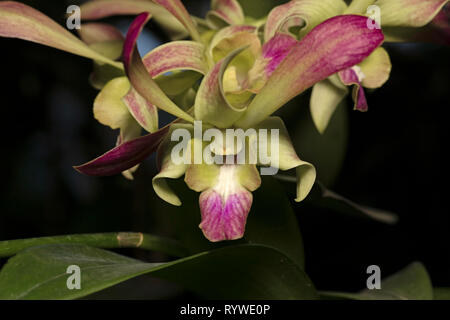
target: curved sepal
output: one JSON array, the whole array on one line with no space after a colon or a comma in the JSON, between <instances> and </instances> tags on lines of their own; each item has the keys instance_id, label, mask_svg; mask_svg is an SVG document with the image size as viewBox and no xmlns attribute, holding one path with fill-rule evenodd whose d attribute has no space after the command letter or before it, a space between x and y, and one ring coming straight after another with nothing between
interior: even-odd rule
<instances>
[{"instance_id":1,"label":"curved sepal","mask_svg":"<svg viewBox=\"0 0 450 320\"><path fill-rule=\"evenodd\" d=\"M123 55L125 70L128 77L134 89L144 98L150 103L165 111L185 120L193 123L193 118L173 103L155 82L147 70L137 50L136 42L138 37L144 26L150 18L150 13L142 13L134 20L129 29L125 41Z\"/></svg>"},{"instance_id":2,"label":"curved sepal","mask_svg":"<svg viewBox=\"0 0 450 320\"><path fill-rule=\"evenodd\" d=\"M142 60L147 70L153 78L165 73L176 70L191 70L202 74L206 74L208 70L208 66L205 59L205 48L203 44L191 41L175 41L159 46L151 51L142 58Z\"/></svg>"},{"instance_id":3,"label":"curved sepal","mask_svg":"<svg viewBox=\"0 0 450 320\"><path fill-rule=\"evenodd\" d=\"M98 53L68 31L47 16L37 10L19 2L9 1L0 1L0 37L17 38L41 44L65 51L111 65L117 68L122 68L121 64L110 59Z\"/></svg>"},{"instance_id":4,"label":"curved sepal","mask_svg":"<svg viewBox=\"0 0 450 320\"><path fill-rule=\"evenodd\" d=\"M117 15L137 15L143 12L149 12L153 15L155 20L168 34L173 39L180 39L186 37L188 34L184 26L168 11L163 7L151 1L133 0L129 0L125 1L121 0L97 0L95 1L90 1L85 3L80 6L81 12L81 18L84 20L96 20Z\"/></svg>"},{"instance_id":5,"label":"curved sepal","mask_svg":"<svg viewBox=\"0 0 450 320\"><path fill-rule=\"evenodd\" d=\"M225 96L223 85L223 79L224 73L227 67L234 58L246 48L242 48L233 52L225 58L218 62L203 79L197 94L194 107L196 119L204 121L220 128L226 128L231 126L242 115L246 108L236 108L229 103L228 102Z\"/></svg>"},{"instance_id":6,"label":"curved sepal","mask_svg":"<svg viewBox=\"0 0 450 320\"><path fill-rule=\"evenodd\" d=\"M108 176L117 174L132 168L140 163L152 153L156 150L169 130L169 126L167 126L154 133L152 133L124 143L107 152L101 156L85 164L73 167L78 171L84 174L92 176Z\"/></svg>"},{"instance_id":7,"label":"curved sepal","mask_svg":"<svg viewBox=\"0 0 450 320\"><path fill-rule=\"evenodd\" d=\"M272 162L267 164L265 160L258 159L259 165L268 165L284 170L296 169L297 181L297 187L296 191L297 195L295 201L298 202L302 201L310 192L314 184L316 177L316 171L313 165L300 159L296 153L291 141L287 130L281 118L277 117L269 117L257 126L258 129L268 129L268 134L267 145L266 149L271 161L275 155L279 164ZM278 130L278 152L272 153L272 130Z\"/></svg>"},{"instance_id":8,"label":"curved sepal","mask_svg":"<svg viewBox=\"0 0 450 320\"><path fill-rule=\"evenodd\" d=\"M262 121L291 99L299 94L314 84L341 70L351 67L359 63L381 44L384 38L380 29L367 29L367 17L352 15L334 17L320 24L305 36L300 42L293 46L290 52L274 72L264 87L251 102L245 114L235 125L247 128Z\"/></svg>"},{"instance_id":9,"label":"curved sepal","mask_svg":"<svg viewBox=\"0 0 450 320\"><path fill-rule=\"evenodd\" d=\"M385 49L380 47L375 50L364 60L358 65L364 75L364 77L361 82L364 87L373 89L381 87L389 78L392 67L389 55Z\"/></svg>"},{"instance_id":10,"label":"curved sepal","mask_svg":"<svg viewBox=\"0 0 450 320\"><path fill-rule=\"evenodd\" d=\"M340 0L323 0L319 1L313 0L294 0L284 4L280 5L274 8L269 14L264 31L264 38L267 43L277 32L290 33L289 29L293 27L300 27L299 36L302 37L306 34L313 28L322 22L329 18L342 14L347 7L344 1Z\"/></svg>"}]
</instances>

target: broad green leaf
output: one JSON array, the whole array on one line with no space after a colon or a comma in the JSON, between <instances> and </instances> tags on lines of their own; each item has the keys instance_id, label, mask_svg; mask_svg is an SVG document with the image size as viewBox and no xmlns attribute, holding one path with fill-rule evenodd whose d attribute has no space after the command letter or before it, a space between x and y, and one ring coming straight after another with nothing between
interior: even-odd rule
<instances>
[{"instance_id":1,"label":"broad green leaf","mask_svg":"<svg viewBox=\"0 0 450 320\"><path fill-rule=\"evenodd\" d=\"M17 38L42 44L101 62L108 64L120 69L122 65L98 53L57 23L39 11L19 2L9 1L2 1L0 4L0 37Z\"/></svg>"},{"instance_id":2,"label":"broad green leaf","mask_svg":"<svg viewBox=\"0 0 450 320\"><path fill-rule=\"evenodd\" d=\"M433 290L434 297L432 298L435 300L450 300L450 288L448 287L435 287Z\"/></svg>"},{"instance_id":3,"label":"broad green leaf","mask_svg":"<svg viewBox=\"0 0 450 320\"><path fill-rule=\"evenodd\" d=\"M269 247L254 245L235 246L202 253L168 263L147 263L104 250L77 244L61 244L35 247L25 250L9 260L0 273L0 299L73 299L83 297L137 276L148 273L153 276L175 282L196 293L209 298L244 299L316 299L318 296L312 284L305 273L288 258L278 251ZM69 290L66 285L70 275L65 272L70 265L79 265L81 272L81 290Z\"/></svg>"},{"instance_id":4,"label":"broad green leaf","mask_svg":"<svg viewBox=\"0 0 450 320\"><path fill-rule=\"evenodd\" d=\"M162 237L153 235L133 232L118 232L114 233L80 234L34 238L0 241L0 257L10 257L28 248L33 247L52 244L80 244L87 245L99 248L109 249L116 248L139 248L147 250L152 250L164 253L176 257L182 257L186 256L186 248L172 239Z\"/></svg>"},{"instance_id":5,"label":"broad green leaf","mask_svg":"<svg viewBox=\"0 0 450 320\"><path fill-rule=\"evenodd\" d=\"M381 289L376 289L372 290L366 289L358 293L328 292L321 292L321 296L325 299L341 299L364 300L433 300L433 290L429 276L424 266L419 262L414 262L405 268L381 281Z\"/></svg>"}]
</instances>

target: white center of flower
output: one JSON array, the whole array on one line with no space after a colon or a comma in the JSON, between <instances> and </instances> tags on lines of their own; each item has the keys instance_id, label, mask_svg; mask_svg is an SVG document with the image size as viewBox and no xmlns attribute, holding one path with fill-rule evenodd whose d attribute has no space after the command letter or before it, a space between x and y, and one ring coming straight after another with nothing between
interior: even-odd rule
<instances>
[{"instance_id":1,"label":"white center of flower","mask_svg":"<svg viewBox=\"0 0 450 320\"><path fill-rule=\"evenodd\" d=\"M219 177L218 175L217 184L212 188L222 196L223 201L227 201L226 200L230 195L234 194L239 190L240 186L237 176L237 165L222 165L220 168Z\"/></svg>"}]
</instances>

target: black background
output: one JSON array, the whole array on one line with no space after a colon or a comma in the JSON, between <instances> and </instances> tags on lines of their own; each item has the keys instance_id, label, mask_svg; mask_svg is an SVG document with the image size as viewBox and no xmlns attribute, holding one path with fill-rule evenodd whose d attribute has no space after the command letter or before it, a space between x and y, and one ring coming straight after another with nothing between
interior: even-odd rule
<instances>
[{"instance_id":1,"label":"black background","mask_svg":"<svg viewBox=\"0 0 450 320\"><path fill-rule=\"evenodd\" d=\"M381 88L368 95L369 113L349 111L349 140L343 168L332 187L337 192L355 201L397 213L401 219L395 226L345 216L339 213L296 205L299 223L304 239L308 274L319 289L353 291L364 288L367 265L379 264L383 276L393 273L413 261L423 261L435 286L450 286L450 219L448 205L448 118L450 75L449 48L433 45L386 45L393 65L390 80ZM158 209L164 208L151 188L151 178L156 171L153 158L146 160L133 183L120 177L92 178L78 174L72 167L95 157L113 146L116 133L96 122L92 115L92 103L97 93L86 81L92 66L89 60L39 45L15 39L0 39L1 91L2 118L0 136L2 141L0 211L0 240L75 233L121 231L138 231L174 236L169 222ZM25 1L64 25L65 8L74 2L54 1ZM156 297L167 288L168 296L178 295L179 291L166 284L157 282L153 290L147 289L146 297ZM192 12L201 16L207 7L198 1L185 1ZM147 260L157 259L158 255L129 250L123 252ZM164 37L156 32L163 42Z\"/></svg>"}]
</instances>

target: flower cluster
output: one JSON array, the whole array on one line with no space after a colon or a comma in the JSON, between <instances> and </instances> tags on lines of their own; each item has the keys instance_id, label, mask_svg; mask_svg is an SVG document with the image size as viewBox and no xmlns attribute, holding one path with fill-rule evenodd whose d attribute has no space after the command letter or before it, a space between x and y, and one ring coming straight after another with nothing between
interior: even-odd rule
<instances>
[{"instance_id":1,"label":"flower cluster","mask_svg":"<svg viewBox=\"0 0 450 320\"><path fill-rule=\"evenodd\" d=\"M174 205L181 205L181 201L168 185L167 179L184 178L189 188L201 193L199 198L202 220L200 226L206 238L212 241L239 239L244 235L246 220L252 205L252 192L261 185L258 166L273 166L281 170L295 169L297 176L297 202L308 196L317 175L313 165L300 159L294 150L283 120L271 115L294 97L313 86L310 104L313 119L319 131L324 131L336 107L348 92L347 86L352 86L356 110L367 111L367 102L363 88L379 88L388 79L391 68L389 56L380 45L386 40L405 41L412 35L398 30L417 28L420 32L436 16L447 1L353 0L349 6L343 0L295 0L275 7L265 18L258 20L246 17L237 0L214 0L205 19L191 16L179 0L97 0L88 2L81 7L81 17L85 20L95 20L114 15L136 15L125 38L114 26L98 22L83 23L78 38L38 11L20 3L7 1L0 2L0 36L20 38L50 46L92 59L95 65L89 81L100 91L94 103L94 116L101 123L119 131L116 148L75 169L85 174L99 176L122 174L130 180L142 161L153 152L157 152L160 171L153 179L153 188L160 198ZM257 154L255 163L216 163L189 161L180 163L173 160L173 151L177 143L172 134L180 128L193 133L195 121L201 121L204 127L224 132L228 129L263 130L277 133L276 149L270 139L258 147L277 154L277 163L269 163ZM138 52L136 42L145 25L152 17L174 39L191 39L170 41L141 57ZM213 155L233 159L252 142L252 135L246 135L236 148L225 147L222 141L214 141ZM372 23L366 15L367 6L375 4L380 8L381 26ZM168 112L178 119L159 129L158 110ZM190 150L203 149L208 145L194 136L186 143ZM142 136L142 129L148 132Z\"/></svg>"}]
</instances>

